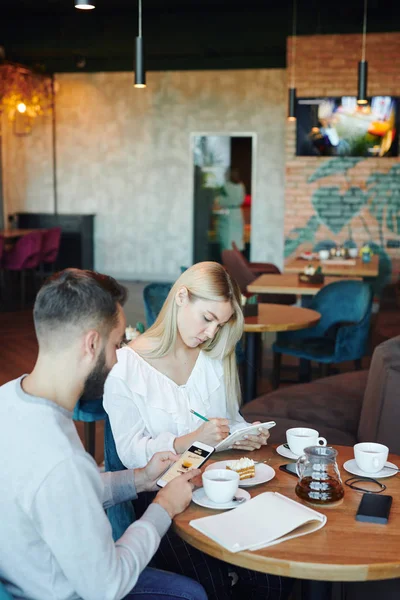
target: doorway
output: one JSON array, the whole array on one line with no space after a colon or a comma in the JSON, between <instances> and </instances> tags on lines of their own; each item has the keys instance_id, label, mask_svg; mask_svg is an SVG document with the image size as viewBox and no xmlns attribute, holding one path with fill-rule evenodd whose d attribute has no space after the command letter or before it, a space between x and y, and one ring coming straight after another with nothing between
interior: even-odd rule
<instances>
[{"instance_id":1,"label":"doorway","mask_svg":"<svg viewBox=\"0 0 400 600\"><path fill-rule=\"evenodd\" d=\"M194 183L194 243L193 256L194 262L209 260L220 262L222 249L232 249L233 241L246 257L250 257L251 239L251 209L254 185L254 152L256 135L251 133L236 133L226 134L201 133L192 135L192 163Z\"/></svg>"}]
</instances>

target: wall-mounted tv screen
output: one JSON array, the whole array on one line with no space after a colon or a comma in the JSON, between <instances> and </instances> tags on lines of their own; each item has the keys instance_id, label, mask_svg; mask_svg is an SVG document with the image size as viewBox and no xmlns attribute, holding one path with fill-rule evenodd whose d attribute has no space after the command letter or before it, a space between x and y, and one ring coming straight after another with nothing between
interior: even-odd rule
<instances>
[{"instance_id":1,"label":"wall-mounted tv screen","mask_svg":"<svg viewBox=\"0 0 400 600\"><path fill-rule=\"evenodd\" d=\"M343 96L342 97L308 98L298 98L296 108L297 125L296 154L302 156L321 156L386 157L398 156L399 145L398 124L399 117L398 106L398 98L387 96L376 96L368 99L368 105L358 105L356 97Z\"/></svg>"}]
</instances>

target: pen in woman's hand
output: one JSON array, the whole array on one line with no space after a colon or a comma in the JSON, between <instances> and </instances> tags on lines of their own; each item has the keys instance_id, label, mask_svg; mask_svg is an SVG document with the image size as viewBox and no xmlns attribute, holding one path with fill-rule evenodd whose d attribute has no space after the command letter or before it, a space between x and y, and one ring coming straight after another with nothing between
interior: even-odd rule
<instances>
[{"instance_id":1,"label":"pen in woman's hand","mask_svg":"<svg viewBox=\"0 0 400 600\"><path fill-rule=\"evenodd\" d=\"M202 415L191 409L190 408L190 412L201 419L207 422L209 421L209 419Z\"/></svg>"}]
</instances>

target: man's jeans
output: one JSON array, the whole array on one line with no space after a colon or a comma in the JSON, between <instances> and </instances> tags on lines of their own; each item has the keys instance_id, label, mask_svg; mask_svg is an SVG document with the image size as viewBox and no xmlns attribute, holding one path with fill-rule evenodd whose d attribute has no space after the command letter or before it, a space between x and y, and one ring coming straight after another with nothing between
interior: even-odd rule
<instances>
[{"instance_id":1,"label":"man's jeans","mask_svg":"<svg viewBox=\"0 0 400 600\"><path fill-rule=\"evenodd\" d=\"M207 600L207 596L203 588L198 582L186 577L168 572L155 569L149 567L144 569L131 593L124 600Z\"/></svg>"}]
</instances>

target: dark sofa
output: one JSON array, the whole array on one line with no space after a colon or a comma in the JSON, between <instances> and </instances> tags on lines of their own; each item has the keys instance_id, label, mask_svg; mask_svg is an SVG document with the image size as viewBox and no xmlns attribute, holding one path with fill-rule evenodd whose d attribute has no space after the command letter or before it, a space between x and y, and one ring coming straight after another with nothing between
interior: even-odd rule
<instances>
[{"instance_id":1,"label":"dark sofa","mask_svg":"<svg viewBox=\"0 0 400 600\"><path fill-rule=\"evenodd\" d=\"M360 441L375 441L388 445L392 453L400 454L400 438L398 434L400 419L400 335L382 343L375 349L369 370L345 373L319 379L307 384L300 384L282 388L259 397L243 407L241 412L247 421L262 420L260 421L275 420L277 424L271 431L270 443L286 443L286 430L291 427L306 426L317 428L321 436L326 437L329 444L344 445L352 445Z\"/></svg>"}]
</instances>

